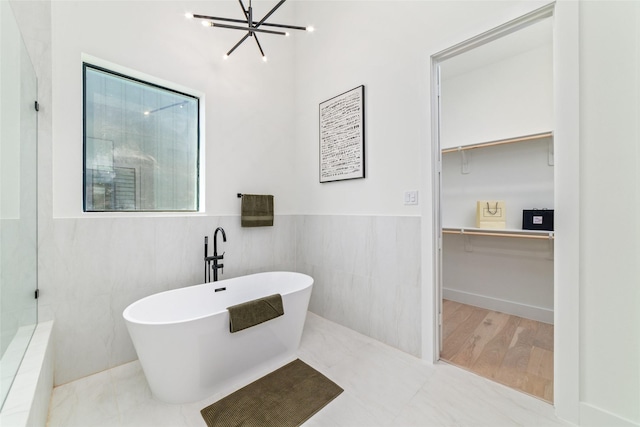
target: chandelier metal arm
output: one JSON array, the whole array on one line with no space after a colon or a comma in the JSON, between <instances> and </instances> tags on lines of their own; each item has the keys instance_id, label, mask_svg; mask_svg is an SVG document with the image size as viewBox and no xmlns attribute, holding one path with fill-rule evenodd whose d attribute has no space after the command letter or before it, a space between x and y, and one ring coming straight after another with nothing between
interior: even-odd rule
<instances>
[{"instance_id":1,"label":"chandelier metal arm","mask_svg":"<svg viewBox=\"0 0 640 427\"><path fill-rule=\"evenodd\" d=\"M249 32L248 36L251 36L251 33L257 32L264 33L280 35L285 35L286 37L287 32L276 31L250 27L243 27L224 24L214 23L216 22L210 22L211 27L217 27L221 28L241 30Z\"/></svg>"},{"instance_id":2,"label":"chandelier metal arm","mask_svg":"<svg viewBox=\"0 0 640 427\"><path fill-rule=\"evenodd\" d=\"M283 28L299 30L303 31L307 31L307 27L297 26L285 24L265 23L264 23L260 26L265 26Z\"/></svg>"},{"instance_id":3,"label":"chandelier metal arm","mask_svg":"<svg viewBox=\"0 0 640 427\"><path fill-rule=\"evenodd\" d=\"M186 18L196 18L206 20L203 24L208 26L222 28L246 31L246 34L226 53L225 58L230 55L249 37L253 37L260 52L264 60L267 60L259 40L256 33L265 33L288 36L287 32L271 30L260 28L261 26L282 29L288 29L306 31L313 31L313 27L306 27L283 24L268 23L264 22L284 4L287 0L279 0L277 4L259 21L253 21L253 15L252 0L249 0L249 5L246 9L243 0L237 0L242 9L245 19L226 18L197 14L185 13ZM244 24L245 26L225 24L219 22L229 22L235 24Z\"/></svg>"},{"instance_id":4,"label":"chandelier metal arm","mask_svg":"<svg viewBox=\"0 0 640 427\"><path fill-rule=\"evenodd\" d=\"M248 31L247 34L227 52L226 57L230 56L233 51L238 47L249 37L250 33Z\"/></svg>"},{"instance_id":5,"label":"chandelier metal arm","mask_svg":"<svg viewBox=\"0 0 640 427\"><path fill-rule=\"evenodd\" d=\"M257 27L258 27L262 25L281 5L285 3L286 0L280 0L278 4L277 4L263 17L261 21L259 21L257 25L254 26Z\"/></svg>"},{"instance_id":6,"label":"chandelier metal arm","mask_svg":"<svg viewBox=\"0 0 640 427\"><path fill-rule=\"evenodd\" d=\"M260 52L262 57L265 58L266 58L266 55L265 55L260 43L258 39L257 33L256 35L255 33L253 38L254 38L258 48Z\"/></svg>"},{"instance_id":7,"label":"chandelier metal arm","mask_svg":"<svg viewBox=\"0 0 640 427\"><path fill-rule=\"evenodd\" d=\"M230 22L242 24L248 24L247 20L228 18L218 17L205 15L195 14L192 16L195 18L208 20L213 21L217 21ZM266 23L266 22L260 25L265 26L272 27L292 29L306 31L307 29L306 27L284 24ZM253 26L257 26L258 22L253 20ZM244 30L248 29L245 27L239 27Z\"/></svg>"},{"instance_id":8,"label":"chandelier metal arm","mask_svg":"<svg viewBox=\"0 0 640 427\"><path fill-rule=\"evenodd\" d=\"M247 19L249 29L250 28L257 28L252 25L253 19L253 12L251 4L251 0L249 0L249 6L246 12L247 12L245 15ZM248 35L253 36L253 32Z\"/></svg>"},{"instance_id":9,"label":"chandelier metal arm","mask_svg":"<svg viewBox=\"0 0 640 427\"><path fill-rule=\"evenodd\" d=\"M237 23L242 23L246 24L249 22L246 20L230 18L217 17L213 16L203 15L197 14L193 14L194 19L195 18L202 19L214 21L219 21Z\"/></svg>"},{"instance_id":10,"label":"chandelier metal arm","mask_svg":"<svg viewBox=\"0 0 640 427\"><path fill-rule=\"evenodd\" d=\"M248 23L249 19L249 16L248 9L246 9L242 0L238 0L239 3L241 7L246 20L245 22Z\"/></svg>"}]
</instances>

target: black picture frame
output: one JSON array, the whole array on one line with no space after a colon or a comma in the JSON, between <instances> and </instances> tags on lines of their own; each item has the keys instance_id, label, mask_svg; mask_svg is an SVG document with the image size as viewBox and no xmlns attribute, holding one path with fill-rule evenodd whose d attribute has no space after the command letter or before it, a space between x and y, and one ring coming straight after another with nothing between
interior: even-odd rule
<instances>
[{"instance_id":1,"label":"black picture frame","mask_svg":"<svg viewBox=\"0 0 640 427\"><path fill-rule=\"evenodd\" d=\"M319 183L365 178L365 133L364 84L319 103Z\"/></svg>"}]
</instances>

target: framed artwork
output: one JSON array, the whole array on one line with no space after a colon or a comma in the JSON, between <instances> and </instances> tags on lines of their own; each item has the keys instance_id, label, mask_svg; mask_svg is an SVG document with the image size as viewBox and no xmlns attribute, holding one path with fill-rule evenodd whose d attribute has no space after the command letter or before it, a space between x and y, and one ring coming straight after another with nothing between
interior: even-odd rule
<instances>
[{"instance_id":1,"label":"framed artwork","mask_svg":"<svg viewBox=\"0 0 640 427\"><path fill-rule=\"evenodd\" d=\"M320 142L319 175L320 183L361 178L365 178L365 159L364 155L365 139L364 114L364 84L325 101L319 104L319 136Z\"/></svg>"}]
</instances>

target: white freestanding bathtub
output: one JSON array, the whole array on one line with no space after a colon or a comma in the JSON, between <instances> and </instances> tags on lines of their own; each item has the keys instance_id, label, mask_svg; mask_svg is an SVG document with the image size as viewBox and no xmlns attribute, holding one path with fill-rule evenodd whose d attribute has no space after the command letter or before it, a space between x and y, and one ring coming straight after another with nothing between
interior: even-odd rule
<instances>
[{"instance_id":1,"label":"white freestanding bathtub","mask_svg":"<svg viewBox=\"0 0 640 427\"><path fill-rule=\"evenodd\" d=\"M169 403L184 403L198 401L217 393L246 385L253 380L295 359L302 333L314 280L310 276L291 272L266 272L158 293L134 302L124 310L123 316L154 398ZM238 332L230 333L227 307L277 293L282 295L284 315Z\"/></svg>"}]
</instances>

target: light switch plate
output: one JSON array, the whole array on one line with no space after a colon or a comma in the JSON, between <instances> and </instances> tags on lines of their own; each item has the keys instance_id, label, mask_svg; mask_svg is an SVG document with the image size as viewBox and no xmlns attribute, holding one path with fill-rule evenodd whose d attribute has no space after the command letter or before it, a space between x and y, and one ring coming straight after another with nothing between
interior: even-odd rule
<instances>
[{"instance_id":1,"label":"light switch plate","mask_svg":"<svg viewBox=\"0 0 640 427\"><path fill-rule=\"evenodd\" d=\"M418 192L419 191L415 190L404 191L404 204L407 205L418 205Z\"/></svg>"}]
</instances>

